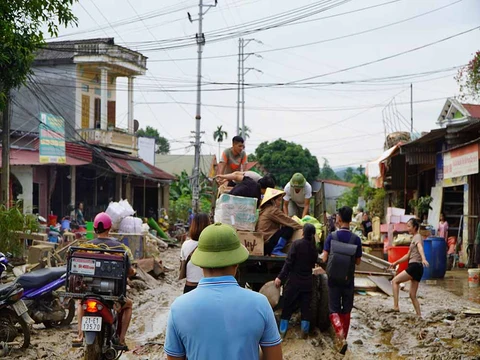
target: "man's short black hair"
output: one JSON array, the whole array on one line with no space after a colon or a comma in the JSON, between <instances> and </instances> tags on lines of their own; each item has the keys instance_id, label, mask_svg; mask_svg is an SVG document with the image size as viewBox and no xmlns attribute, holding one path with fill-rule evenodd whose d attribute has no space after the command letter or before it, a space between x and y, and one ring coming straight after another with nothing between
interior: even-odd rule
<instances>
[{"instance_id":1,"label":"man's short black hair","mask_svg":"<svg viewBox=\"0 0 480 360\"><path fill-rule=\"evenodd\" d=\"M259 179L258 182L259 186L260 184L261 189L271 188L275 188L276 185L274 177L270 174L268 174Z\"/></svg>"},{"instance_id":2,"label":"man's short black hair","mask_svg":"<svg viewBox=\"0 0 480 360\"><path fill-rule=\"evenodd\" d=\"M232 140L233 145L234 144L237 143L242 143L242 144L244 143L244 139L240 136L236 135L238 136L234 136Z\"/></svg>"},{"instance_id":3,"label":"man's short black hair","mask_svg":"<svg viewBox=\"0 0 480 360\"><path fill-rule=\"evenodd\" d=\"M347 206L342 206L338 211L338 213L342 221L343 222L350 223L352 220L352 216L353 212L352 208L351 208Z\"/></svg>"}]
</instances>

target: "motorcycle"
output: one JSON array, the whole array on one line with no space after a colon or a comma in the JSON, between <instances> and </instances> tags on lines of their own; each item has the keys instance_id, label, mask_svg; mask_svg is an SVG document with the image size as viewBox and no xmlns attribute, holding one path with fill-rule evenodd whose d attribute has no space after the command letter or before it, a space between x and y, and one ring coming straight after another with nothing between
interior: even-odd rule
<instances>
[{"instance_id":1,"label":"motorcycle","mask_svg":"<svg viewBox=\"0 0 480 360\"><path fill-rule=\"evenodd\" d=\"M70 247L68 257L66 292L63 296L79 299L83 314L81 322L81 328L84 334L85 360L97 360L101 359L110 360L118 359L125 349L118 341L121 327L122 312L117 312L123 305L126 298L127 270L128 263L126 253L122 250L112 250L88 248L88 253L85 248Z\"/></svg>"},{"instance_id":2,"label":"motorcycle","mask_svg":"<svg viewBox=\"0 0 480 360\"><path fill-rule=\"evenodd\" d=\"M34 323L28 313L28 309L22 300L24 290L19 283L14 282L0 286L0 355L7 355L10 349L26 349L30 343L30 331L29 324Z\"/></svg>"},{"instance_id":3,"label":"motorcycle","mask_svg":"<svg viewBox=\"0 0 480 360\"><path fill-rule=\"evenodd\" d=\"M50 328L69 325L72 321L75 315L75 303L73 299L67 299L63 302L55 291L64 286L66 281L66 267L59 267L57 268L47 268L24 274L17 278L16 282L22 286L24 290L22 299L27 307L31 318L37 323L43 323L46 328Z\"/></svg>"},{"instance_id":4,"label":"motorcycle","mask_svg":"<svg viewBox=\"0 0 480 360\"><path fill-rule=\"evenodd\" d=\"M5 273L9 268L12 269L15 267L9 263L8 258L11 258L12 254L9 253L5 254L1 252L0 253L0 279L4 277L5 275Z\"/></svg>"}]
</instances>

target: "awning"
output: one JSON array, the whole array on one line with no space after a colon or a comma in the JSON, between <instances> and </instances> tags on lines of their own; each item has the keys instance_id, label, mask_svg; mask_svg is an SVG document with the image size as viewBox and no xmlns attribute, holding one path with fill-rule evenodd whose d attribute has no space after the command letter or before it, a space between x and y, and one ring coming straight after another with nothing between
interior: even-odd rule
<instances>
[{"instance_id":1,"label":"awning","mask_svg":"<svg viewBox=\"0 0 480 360\"><path fill-rule=\"evenodd\" d=\"M30 166L53 165L61 165L76 166L87 165L91 163L91 159L90 161L83 159L79 156L73 156L67 152L66 157L66 164L48 164L40 163L39 150L15 149L10 149L10 165L13 166L30 165ZM2 152L0 147L0 166L2 165L1 158L1 154Z\"/></svg>"},{"instance_id":2,"label":"awning","mask_svg":"<svg viewBox=\"0 0 480 360\"><path fill-rule=\"evenodd\" d=\"M368 162L366 166L366 174L372 187L379 188L383 187L383 177L385 169L384 161L388 159L399 149L402 144L400 143L396 145L383 152L381 156L377 159L371 162Z\"/></svg>"},{"instance_id":3,"label":"awning","mask_svg":"<svg viewBox=\"0 0 480 360\"><path fill-rule=\"evenodd\" d=\"M177 179L173 175L166 172L144 161L143 159L130 156L103 151L102 154L105 155L105 160L112 170L116 173L136 176L152 180L158 180L171 181Z\"/></svg>"}]
</instances>

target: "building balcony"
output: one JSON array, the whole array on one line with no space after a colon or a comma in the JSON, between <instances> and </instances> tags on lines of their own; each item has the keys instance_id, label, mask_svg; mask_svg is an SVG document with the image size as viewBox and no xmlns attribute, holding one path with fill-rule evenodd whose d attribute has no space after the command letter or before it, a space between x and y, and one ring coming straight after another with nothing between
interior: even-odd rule
<instances>
[{"instance_id":1,"label":"building balcony","mask_svg":"<svg viewBox=\"0 0 480 360\"><path fill-rule=\"evenodd\" d=\"M138 156L138 138L134 135L126 132L119 129L110 130L92 129L80 129L78 131L81 137L88 143L106 147L111 149L128 152L133 156Z\"/></svg>"}]
</instances>

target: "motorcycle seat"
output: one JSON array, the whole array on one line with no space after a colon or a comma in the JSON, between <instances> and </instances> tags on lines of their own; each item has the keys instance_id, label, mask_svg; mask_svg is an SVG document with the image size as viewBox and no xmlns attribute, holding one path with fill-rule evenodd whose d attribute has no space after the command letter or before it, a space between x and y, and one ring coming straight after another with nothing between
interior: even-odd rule
<instances>
[{"instance_id":1,"label":"motorcycle seat","mask_svg":"<svg viewBox=\"0 0 480 360\"><path fill-rule=\"evenodd\" d=\"M52 268L48 268L42 269L21 275L16 281L21 284L26 291L26 289L39 288L48 284L56 280L66 273L66 267L56 267Z\"/></svg>"},{"instance_id":2,"label":"motorcycle seat","mask_svg":"<svg viewBox=\"0 0 480 360\"><path fill-rule=\"evenodd\" d=\"M4 299L2 298L7 298L17 287L18 285L14 283L7 283L9 284L4 284L0 285L0 300Z\"/></svg>"}]
</instances>

